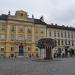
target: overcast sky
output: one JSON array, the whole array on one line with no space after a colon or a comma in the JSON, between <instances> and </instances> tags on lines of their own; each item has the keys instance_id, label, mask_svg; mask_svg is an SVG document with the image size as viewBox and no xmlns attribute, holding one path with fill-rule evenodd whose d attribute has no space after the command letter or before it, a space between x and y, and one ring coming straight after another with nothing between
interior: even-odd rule
<instances>
[{"instance_id":1,"label":"overcast sky","mask_svg":"<svg viewBox=\"0 0 75 75\"><path fill-rule=\"evenodd\" d=\"M60 25L64 25L63 24L67 26L67 25L70 26L74 26L75 28L74 24L75 26L75 0L0 0L0 14L3 14L1 13L6 14L7 14L10 9L11 13L11 14L15 14L15 11L18 10L22 10L27 11L30 16L30 18L33 13L35 18L41 18L39 17L43 15L45 20L45 22L50 23L56 23Z\"/></svg>"}]
</instances>

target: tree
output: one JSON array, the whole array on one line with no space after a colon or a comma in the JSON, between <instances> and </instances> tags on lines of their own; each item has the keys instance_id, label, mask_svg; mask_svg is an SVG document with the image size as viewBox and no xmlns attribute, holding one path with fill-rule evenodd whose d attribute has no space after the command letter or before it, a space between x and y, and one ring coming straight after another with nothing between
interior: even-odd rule
<instances>
[{"instance_id":1,"label":"tree","mask_svg":"<svg viewBox=\"0 0 75 75\"><path fill-rule=\"evenodd\" d=\"M52 50L56 45L56 40L49 38L42 38L44 39L40 39L37 44L37 47L41 49L46 49L46 59L52 59Z\"/></svg>"}]
</instances>

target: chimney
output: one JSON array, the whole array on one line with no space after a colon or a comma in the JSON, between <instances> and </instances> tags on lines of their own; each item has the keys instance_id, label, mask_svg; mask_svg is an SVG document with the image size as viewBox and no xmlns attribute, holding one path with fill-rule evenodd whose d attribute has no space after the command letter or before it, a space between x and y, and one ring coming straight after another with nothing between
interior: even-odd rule
<instances>
[{"instance_id":1,"label":"chimney","mask_svg":"<svg viewBox=\"0 0 75 75\"><path fill-rule=\"evenodd\" d=\"M43 23L44 21L44 17L42 16L41 15L40 19Z\"/></svg>"}]
</instances>

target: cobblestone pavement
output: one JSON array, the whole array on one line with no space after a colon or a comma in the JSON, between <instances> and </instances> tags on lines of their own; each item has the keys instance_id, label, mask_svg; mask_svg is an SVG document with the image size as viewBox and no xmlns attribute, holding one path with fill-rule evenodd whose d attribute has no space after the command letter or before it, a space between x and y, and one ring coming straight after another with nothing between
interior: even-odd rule
<instances>
[{"instance_id":1,"label":"cobblestone pavement","mask_svg":"<svg viewBox=\"0 0 75 75\"><path fill-rule=\"evenodd\" d=\"M55 59L53 61L47 60L48 61L40 60L32 60L34 61L27 59L24 58L20 59L22 58L14 59L0 59L0 75L75 75L75 57L71 58L65 58L61 59L63 58Z\"/></svg>"}]
</instances>

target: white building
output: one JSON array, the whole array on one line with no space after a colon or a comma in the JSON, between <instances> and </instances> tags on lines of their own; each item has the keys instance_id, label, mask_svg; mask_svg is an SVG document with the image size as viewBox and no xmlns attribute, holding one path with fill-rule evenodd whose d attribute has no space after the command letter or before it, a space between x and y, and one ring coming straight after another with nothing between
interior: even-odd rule
<instances>
[{"instance_id":1,"label":"white building","mask_svg":"<svg viewBox=\"0 0 75 75\"><path fill-rule=\"evenodd\" d=\"M47 25L47 29L46 34L47 32L47 38L51 38L56 40L57 44L56 49L55 47L56 50L60 49L60 50L65 52L66 47L68 47L68 49L73 48L71 49L75 49L75 28L71 27L65 27L64 25L62 26L58 26L56 23L55 25L51 24L49 25Z\"/></svg>"}]
</instances>

